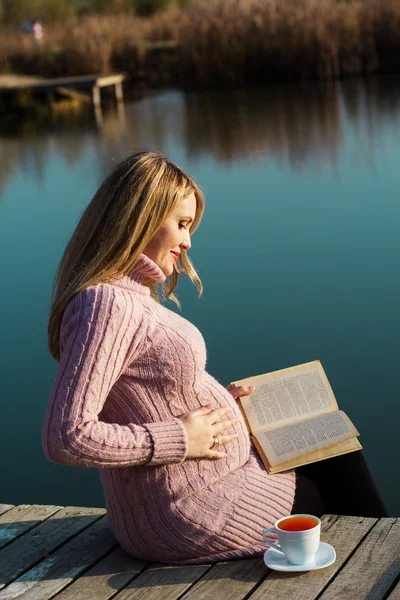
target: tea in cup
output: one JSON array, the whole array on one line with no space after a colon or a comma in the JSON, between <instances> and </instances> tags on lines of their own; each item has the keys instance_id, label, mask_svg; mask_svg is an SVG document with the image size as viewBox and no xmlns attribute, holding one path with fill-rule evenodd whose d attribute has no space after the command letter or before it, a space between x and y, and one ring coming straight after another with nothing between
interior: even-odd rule
<instances>
[{"instance_id":1,"label":"tea in cup","mask_svg":"<svg viewBox=\"0 0 400 600\"><path fill-rule=\"evenodd\" d=\"M284 553L289 563L296 565L305 565L313 562L320 543L320 536L321 522L319 518L312 515L304 514L299 514L295 515L290 515L277 520L274 527L263 529L263 537L266 543L273 548ZM269 533L273 533L277 535L279 546L271 542L266 535Z\"/></svg>"}]
</instances>

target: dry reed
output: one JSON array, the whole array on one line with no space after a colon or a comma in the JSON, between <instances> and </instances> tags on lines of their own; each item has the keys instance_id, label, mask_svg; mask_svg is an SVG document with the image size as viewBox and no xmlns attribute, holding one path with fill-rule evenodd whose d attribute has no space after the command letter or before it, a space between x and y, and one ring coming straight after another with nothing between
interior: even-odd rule
<instances>
[{"instance_id":1,"label":"dry reed","mask_svg":"<svg viewBox=\"0 0 400 600\"><path fill-rule=\"evenodd\" d=\"M216 87L242 85L269 81L308 78L327 78L378 71L398 70L400 66L400 3L395 0L232 0L209 0L184 8L173 7L146 20L127 15L91 17L49 29L44 42L39 46L27 35L4 31L0 36L0 68L1 72L33 73L45 76L57 76L122 70L134 75L140 72L148 75L153 82L159 81L191 87ZM149 51L150 45L161 41L177 43L174 52Z\"/></svg>"}]
</instances>

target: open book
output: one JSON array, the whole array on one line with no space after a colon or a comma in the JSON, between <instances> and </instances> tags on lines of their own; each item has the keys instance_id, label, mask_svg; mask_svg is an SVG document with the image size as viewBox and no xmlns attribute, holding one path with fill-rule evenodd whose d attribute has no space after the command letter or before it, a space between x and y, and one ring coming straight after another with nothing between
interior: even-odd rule
<instances>
[{"instance_id":1,"label":"open book","mask_svg":"<svg viewBox=\"0 0 400 600\"><path fill-rule=\"evenodd\" d=\"M330 385L320 361L314 361L297 366L233 382L237 386L255 386L255 391L250 396L240 397L238 401L252 440L260 455L269 473L276 473L321 460L362 449L357 439L359 433L345 413L339 409Z\"/></svg>"}]
</instances>

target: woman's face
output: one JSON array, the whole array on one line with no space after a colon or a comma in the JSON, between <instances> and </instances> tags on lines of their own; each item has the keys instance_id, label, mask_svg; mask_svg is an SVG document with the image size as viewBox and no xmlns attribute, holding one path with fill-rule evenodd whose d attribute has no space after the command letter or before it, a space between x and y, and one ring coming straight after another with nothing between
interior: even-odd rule
<instances>
[{"instance_id":1,"label":"woman's face","mask_svg":"<svg viewBox=\"0 0 400 600\"><path fill-rule=\"evenodd\" d=\"M174 263L178 260L181 249L188 249L191 247L190 236L190 227L195 217L197 204L195 194L191 193L176 206L174 210L146 247L143 252L147 256L157 264L166 276L172 275Z\"/></svg>"}]
</instances>

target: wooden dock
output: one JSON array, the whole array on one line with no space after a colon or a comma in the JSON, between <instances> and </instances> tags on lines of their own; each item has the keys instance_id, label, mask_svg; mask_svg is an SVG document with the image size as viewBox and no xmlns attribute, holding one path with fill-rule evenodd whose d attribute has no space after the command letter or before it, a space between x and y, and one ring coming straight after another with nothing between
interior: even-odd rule
<instances>
[{"instance_id":1,"label":"wooden dock","mask_svg":"<svg viewBox=\"0 0 400 600\"><path fill-rule=\"evenodd\" d=\"M324 569L303 573L279 573L268 569L261 558L230 561L204 565L171 566L134 559L120 548L107 525L105 509L30 505L0 505L0 599L47 600L57 595L57 600L129 600L249 600L400 600L400 519L392 518L381 519L327 515L322 518L322 540L335 546L337 558L334 564Z\"/></svg>"},{"instance_id":2,"label":"wooden dock","mask_svg":"<svg viewBox=\"0 0 400 600\"><path fill-rule=\"evenodd\" d=\"M47 92L50 102L55 92L59 92L61 95L74 96L78 97L81 90L89 90L90 95L86 97L92 100L95 107L100 107L101 101L101 89L107 87L114 86L116 99L119 103L123 101L123 91L122 82L128 78L124 73L111 73L102 75L97 74L72 77L53 78L51 79L33 76L13 75L0 75L0 93L15 93L21 90L41 90Z\"/></svg>"}]
</instances>

